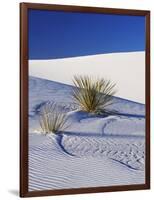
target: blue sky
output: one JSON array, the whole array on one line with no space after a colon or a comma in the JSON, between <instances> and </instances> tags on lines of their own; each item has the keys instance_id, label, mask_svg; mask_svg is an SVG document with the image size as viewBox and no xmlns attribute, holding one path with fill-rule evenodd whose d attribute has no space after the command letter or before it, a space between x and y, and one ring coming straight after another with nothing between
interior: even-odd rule
<instances>
[{"instance_id":1,"label":"blue sky","mask_svg":"<svg viewBox=\"0 0 154 200\"><path fill-rule=\"evenodd\" d=\"M145 51L145 16L136 16L114 15L101 14L81 13L76 13L56 11L29 10L29 25L28 29L29 41L29 59L53 59L60 58L81 56L99 54L117 52Z\"/></svg>"}]
</instances>

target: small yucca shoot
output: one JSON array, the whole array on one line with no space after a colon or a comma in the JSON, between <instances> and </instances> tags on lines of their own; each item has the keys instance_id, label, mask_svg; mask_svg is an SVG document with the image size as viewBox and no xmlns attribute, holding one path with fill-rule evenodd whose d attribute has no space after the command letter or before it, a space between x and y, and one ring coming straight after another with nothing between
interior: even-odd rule
<instances>
[{"instance_id":1,"label":"small yucca shoot","mask_svg":"<svg viewBox=\"0 0 154 200\"><path fill-rule=\"evenodd\" d=\"M115 84L111 83L111 81L110 80L100 79L99 78L95 79L89 76L74 76L73 82L76 87L73 90L72 96L75 101L80 107L80 109L87 112L100 114L101 113L105 112L106 108L113 103L113 96L115 93Z\"/></svg>"},{"instance_id":2,"label":"small yucca shoot","mask_svg":"<svg viewBox=\"0 0 154 200\"><path fill-rule=\"evenodd\" d=\"M45 105L44 105L42 109L41 108L41 112L39 120L40 126L44 134L53 133L57 134L63 131L68 127L67 124L67 117L65 113L61 113L56 110L56 104L54 103L49 103Z\"/></svg>"}]
</instances>

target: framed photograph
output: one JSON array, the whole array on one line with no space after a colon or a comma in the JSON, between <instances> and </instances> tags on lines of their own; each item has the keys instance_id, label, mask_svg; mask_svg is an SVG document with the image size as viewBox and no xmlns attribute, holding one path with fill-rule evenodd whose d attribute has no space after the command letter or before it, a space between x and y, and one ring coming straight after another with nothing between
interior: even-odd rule
<instances>
[{"instance_id":1,"label":"framed photograph","mask_svg":"<svg viewBox=\"0 0 154 200\"><path fill-rule=\"evenodd\" d=\"M150 11L89 7L70 6L26 3L20 3L20 115L21 122L20 133L20 196L24 197L102 192L146 189L150 189Z\"/></svg>"}]
</instances>

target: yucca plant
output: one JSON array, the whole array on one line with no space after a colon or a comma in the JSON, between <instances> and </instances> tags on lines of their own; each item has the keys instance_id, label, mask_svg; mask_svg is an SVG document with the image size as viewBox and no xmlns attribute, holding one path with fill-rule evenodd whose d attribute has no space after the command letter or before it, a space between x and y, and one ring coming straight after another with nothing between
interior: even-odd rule
<instances>
[{"instance_id":1,"label":"yucca plant","mask_svg":"<svg viewBox=\"0 0 154 200\"><path fill-rule=\"evenodd\" d=\"M41 109L39 121L40 126L44 134L53 133L57 134L63 131L68 127L67 122L67 117L65 113L61 113L57 111L57 107L55 103L46 103L48 104L44 105L42 109Z\"/></svg>"},{"instance_id":2,"label":"yucca plant","mask_svg":"<svg viewBox=\"0 0 154 200\"><path fill-rule=\"evenodd\" d=\"M114 90L116 84L111 83L111 81L109 80L105 80L104 78L100 79L99 78L95 79L89 76L74 76L73 82L76 87L73 90L72 96L76 103L80 106L81 110L92 113L100 114L104 112L106 112L105 111L109 105L113 104L113 96L115 93L116 92L115 89Z\"/></svg>"}]
</instances>

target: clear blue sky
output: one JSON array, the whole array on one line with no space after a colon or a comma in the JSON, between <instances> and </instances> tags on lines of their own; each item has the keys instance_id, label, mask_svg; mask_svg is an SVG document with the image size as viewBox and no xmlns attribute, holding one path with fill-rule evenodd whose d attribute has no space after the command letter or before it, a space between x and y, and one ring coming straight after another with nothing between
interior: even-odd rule
<instances>
[{"instance_id":1,"label":"clear blue sky","mask_svg":"<svg viewBox=\"0 0 154 200\"><path fill-rule=\"evenodd\" d=\"M57 11L29 10L29 59L54 59L59 58L81 56L107 53L118 52L145 51L145 17L139 16L112 15L102 14L73 13Z\"/></svg>"}]
</instances>

